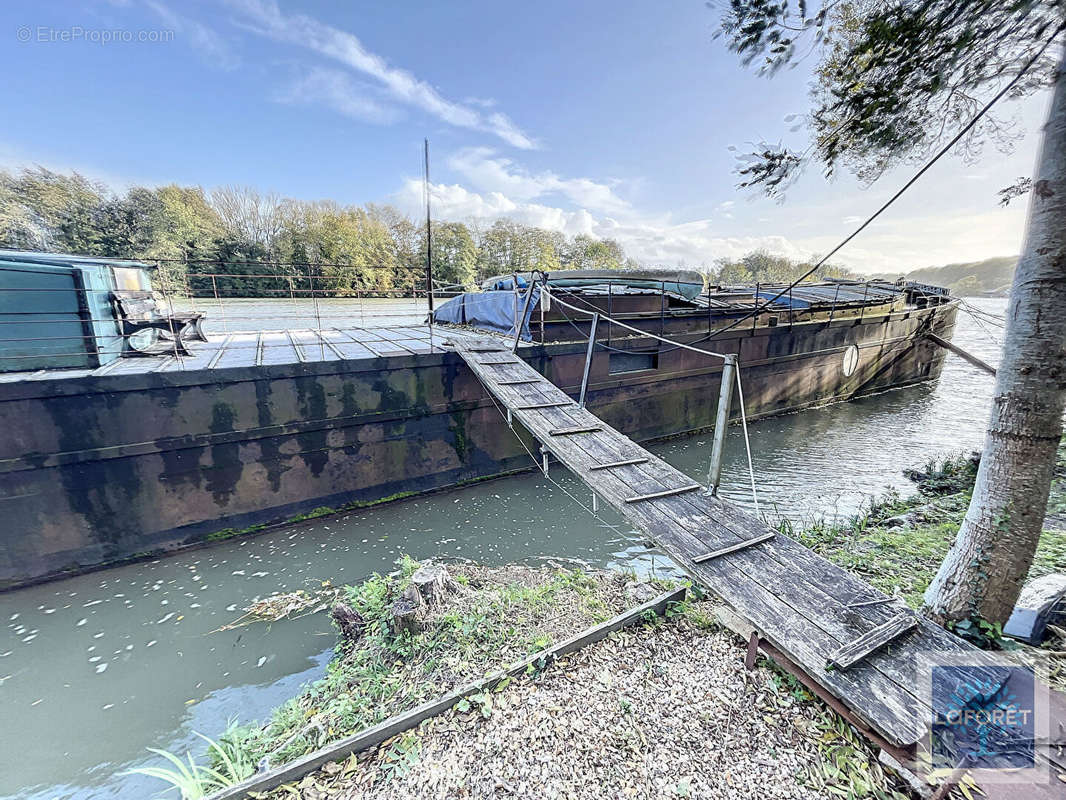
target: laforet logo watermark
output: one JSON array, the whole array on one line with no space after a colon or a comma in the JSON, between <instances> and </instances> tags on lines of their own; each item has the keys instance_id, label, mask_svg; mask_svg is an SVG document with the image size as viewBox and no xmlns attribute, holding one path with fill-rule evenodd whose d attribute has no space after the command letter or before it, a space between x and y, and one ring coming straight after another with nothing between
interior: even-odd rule
<instances>
[{"instance_id":1,"label":"laforet logo watermark","mask_svg":"<svg viewBox=\"0 0 1066 800\"><path fill-rule=\"evenodd\" d=\"M80 26L61 27L24 25L16 28L15 36L19 43L39 43L46 44L69 43L85 43L101 45L135 43L169 43L174 40L175 32L169 29L126 29L88 28Z\"/></svg>"},{"instance_id":2,"label":"laforet logo watermark","mask_svg":"<svg viewBox=\"0 0 1066 800\"><path fill-rule=\"evenodd\" d=\"M923 767L934 776L943 778L960 769L969 771L978 782L1017 781L1024 772L1027 780L1046 781L1049 777L1046 760L1039 757L1040 744L1047 742L1048 720L1048 700L1046 684L1039 677L1046 673L1041 663L1021 665L989 653L970 655L926 654L922 671L925 678L925 695L930 713L927 738L923 748Z\"/></svg>"}]
</instances>

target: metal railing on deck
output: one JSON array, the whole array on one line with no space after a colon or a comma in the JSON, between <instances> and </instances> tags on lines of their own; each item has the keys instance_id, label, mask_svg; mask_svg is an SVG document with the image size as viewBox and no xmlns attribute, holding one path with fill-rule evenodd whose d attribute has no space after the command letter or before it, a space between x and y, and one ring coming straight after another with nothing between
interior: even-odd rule
<instances>
[{"instance_id":1,"label":"metal railing on deck","mask_svg":"<svg viewBox=\"0 0 1066 800\"><path fill-rule=\"evenodd\" d=\"M244 261L225 263L235 267L263 267L273 271L248 272L220 270L186 272L180 275L159 273L166 285L156 290L164 314L205 313L203 328L208 335L279 332L289 330L323 333L342 329L401 328L424 325L430 315L430 298L417 281L424 273L421 268L363 268L352 265L325 264L315 265ZM24 362L32 368L32 361L47 358L100 357L106 350L113 352L117 341L124 354L135 350L124 342L137 333L122 333L117 326L102 333L97 326L115 324L115 317L92 316L87 309L102 304L87 302L87 294L110 295L113 290L74 287L8 288L3 292L56 293L81 293L80 312L76 318L68 311L11 311L0 312L0 365ZM861 306L865 312L871 287L884 290L884 282L863 282L862 300L840 301L840 283L833 294L828 319L830 324L839 308ZM432 298L442 300L464 293L460 285L439 283ZM187 357L175 329L171 327L169 349L155 354ZM41 333L5 336L6 326L42 326ZM228 343L229 350L283 347L284 343ZM49 334L46 328L81 323L82 333ZM613 280L607 279L607 318L612 318L615 296ZM515 287L515 325L526 316L519 313L525 292ZM659 310L660 336L665 332L666 286L663 281L663 299ZM316 271L325 268L347 268L351 271L327 274ZM768 286L756 283L752 304L757 305L760 291ZM390 278L373 285L366 280L369 274ZM788 309L795 313L792 288L788 291ZM70 342L70 348L57 348L56 342ZM609 345L613 326L607 325L607 341ZM540 328L543 339L544 316L541 310ZM859 283L848 283L847 288L858 290ZM26 347L31 343L42 343L40 348ZM195 264L220 264L200 261Z\"/></svg>"}]
</instances>

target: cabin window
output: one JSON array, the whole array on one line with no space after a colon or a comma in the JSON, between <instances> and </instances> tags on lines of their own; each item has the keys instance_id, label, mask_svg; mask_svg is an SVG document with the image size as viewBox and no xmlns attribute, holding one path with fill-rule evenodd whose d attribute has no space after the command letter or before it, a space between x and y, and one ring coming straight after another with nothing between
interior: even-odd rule
<instances>
[{"instance_id":1,"label":"cabin window","mask_svg":"<svg viewBox=\"0 0 1066 800\"><path fill-rule=\"evenodd\" d=\"M658 352L610 352L609 357L609 374L616 374L658 369Z\"/></svg>"},{"instance_id":2,"label":"cabin window","mask_svg":"<svg viewBox=\"0 0 1066 800\"><path fill-rule=\"evenodd\" d=\"M150 286L146 284L144 270L134 268L114 267L112 269L116 290L130 290L134 291L149 290Z\"/></svg>"}]
</instances>

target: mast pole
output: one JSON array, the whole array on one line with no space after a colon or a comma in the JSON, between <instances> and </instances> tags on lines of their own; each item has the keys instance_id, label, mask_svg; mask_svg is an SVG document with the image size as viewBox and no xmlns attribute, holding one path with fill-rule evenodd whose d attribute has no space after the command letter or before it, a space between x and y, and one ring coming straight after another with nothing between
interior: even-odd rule
<instances>
[{"instance_id":1,"label":"mast pole","mask_svg":"<svg viewBox=\"0 0 1066 800\"><path fill-rule=\"evenodd\" d=\"M424 189L426 209L426 257L425 274L428 308L429 313L428 320L430 339L430 351L433 351L433 317L434 307L432 265L432 243L429 172L429 152L428 137L424 141Z\"/></svg>"}]
</instances>

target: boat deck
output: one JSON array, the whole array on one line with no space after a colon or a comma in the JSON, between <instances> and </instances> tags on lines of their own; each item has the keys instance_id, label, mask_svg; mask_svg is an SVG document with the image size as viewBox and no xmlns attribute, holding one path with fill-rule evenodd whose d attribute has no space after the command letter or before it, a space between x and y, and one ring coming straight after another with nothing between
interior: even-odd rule
<instances>
[{"instance_id":1,"label":"boat deck","mask_svg":"<svg viewBox=\"0 0 1066 800\"><path fill-rule=\"evenodd\" d=\"M97 377L108 375L132 375L200 371L300 363L366 359L448 352L440 346L444 337L461 340L466 337L483 338L492 334L435 326L432 335L428 325L381 327L355 327L224 333L211 334L208 342L185 342L192 354L185 356L172 354L125 356L95 369L47 369L0 373L0 383ZM501 337L500 341L513 342L513 338Z\"/></svg>"}]
</instances>

